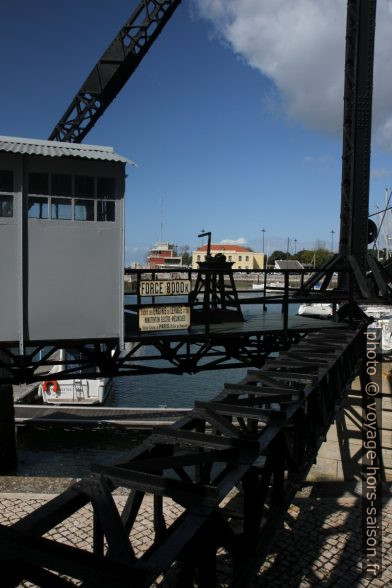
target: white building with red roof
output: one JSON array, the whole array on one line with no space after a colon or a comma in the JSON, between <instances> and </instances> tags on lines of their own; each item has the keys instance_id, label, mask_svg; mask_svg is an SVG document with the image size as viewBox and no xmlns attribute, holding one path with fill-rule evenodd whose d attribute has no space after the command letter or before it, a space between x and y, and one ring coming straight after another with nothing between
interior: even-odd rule
<instances>
[{"instance_id":1,"label":"white building with red roof","mask_svg":"<svg viewBox=\"0 0 392 588\"><path fill-rule=\"evenodd\" d=\"M265 268L265 254L261 252L254 252L249 248L234 244L211 244L211 253L213 256L219 253L224 254L227 262L233 262L232 269L239 270L256 270ZM207 254L207 243L192 252L192 269L198 269L198 262L204 261Z\"/></svg>"}]
</instances>

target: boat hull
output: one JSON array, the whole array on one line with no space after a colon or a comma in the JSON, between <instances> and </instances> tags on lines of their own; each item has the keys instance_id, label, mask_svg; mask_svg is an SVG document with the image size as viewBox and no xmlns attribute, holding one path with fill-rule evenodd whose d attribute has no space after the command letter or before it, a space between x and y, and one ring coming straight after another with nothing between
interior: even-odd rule
<instances>
[{"instance_id":1,"label":"boat hull","mask_svg":"<svg viewBox=\"0 0 392 588\"><path fill-rule=\"evenodd\" d=\"M57 382L57 380L49 381L46 386L41 382L37 393L42 397L43 404L57 404L98 405L104 403L110 393L112 385L112 378L96 378L98 379L65 380Z\"/></svg>"}]
</instances>

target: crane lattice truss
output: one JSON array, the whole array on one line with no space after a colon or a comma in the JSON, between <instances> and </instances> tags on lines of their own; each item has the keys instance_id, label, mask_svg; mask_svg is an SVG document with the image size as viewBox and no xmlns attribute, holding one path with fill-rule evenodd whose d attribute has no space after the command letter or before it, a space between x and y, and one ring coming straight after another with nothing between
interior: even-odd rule
<instances>
[{"instance_id":1,"label":"crane lattice truss","mask_svg":"<svg viewBox=\"0 0 392 588\"><path fill-rule=\"evenodd\" d=\"M196 585L206 588L220 584L219 571L222 561L231 578L225 577L231 586L249 586L251 578L268 552L292 499L308 472L350 384L360 368L364 351L364 326L351 327L309 334L278 358L268 360L260 370L250 370L244 380L237 384L226 384L223 391L211 402L196 402L194 410L170 427L160 427L118 464L93 467L93 474L10 527L0 526L1 557L4 586L15 586L25 579L41 587L69 586L79 579L84 585L148 587L163 574L167 585L182 588ZM93 511L93 524L84 550L73 545L72 534L66 543L54 540L55 528L86 506ZM152 494L150 546L141 551L134 527L139 519L147 524L143 499ZM127 490L128 497L123 509L118 509L113 491L120 487ZM166 505L177 515L169 522L165 516Z\"/></svg>"},{"instance_id":2,"label":"crane lattice truss","mask_svg":"<svg viewBox=\"0 0 392 588\"><path fill-rule=\"evenodd\" d=\"M77 143L81 142L120 91L148 51L182 0L143 0L139 4L95 66L50 135L49 139L53 140Z\"/></svg>"}]
</instances>

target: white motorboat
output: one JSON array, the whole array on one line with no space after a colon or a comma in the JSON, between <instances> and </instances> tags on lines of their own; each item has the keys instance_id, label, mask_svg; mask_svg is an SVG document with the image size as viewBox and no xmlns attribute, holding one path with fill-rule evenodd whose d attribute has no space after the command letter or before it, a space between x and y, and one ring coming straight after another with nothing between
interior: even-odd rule
<instances>
[{"instance_id":1,"label":"white motorboat","mask_svg":"<svg viewBox=\"0 0 392 588\"><path fill-rule=\"evenodd\" d=\"M332 317L333 312L332 303L304 303L299 306L297 313L300 316L314 318L328 318Z\"/></svg>"},{"instance_id":2,"label":"white motorboat","mask_svg":"<svg viewBox=\"0 0 392 588\"><path fill-rule=\"evenodd\" d=\"M373 317L375 320L386 319L392 318L392 305L361 305L360 307L369 317Z\"/></svg>"},{"instance_id":3,"label":"white motorboat","mask_svg":"<svg viewBox=\"0 0 392 588\"><path fill-rule=\"evenodd\" d=\"M381 349L383 355L389 355L392 351L392 319L383 319L382 321L378 321L384 323L381 325Z\"/></svg>"},{"instance_id":4,"label":"white motorboat","mask_svg":"<svg viewBox=\"0 0 392 588\"><path fill-rule=\"evenodd\" d=\"M44 404L77 404L82 405L103 404L111 389L112 383L112 379L99 377L95 378L83 378L83 369L79 370L78 375L66 380L56 380L56 374L62 371L64 367L60 362L54 366L50 371L46 380L41 382L38 389L38 396L42 398ZM61 348L60 353L59 361L74 361L74 364L67 364L68 369L79 366L76 355ZM97 374L99 373L97 368Z\"/></svg>"},{"instance_id":5,"label":"white motorboat","mask_svg":"<svg viewBox=\"0 0 392 588\"><path fill-rule=\"evenodd\" d=\"M314 317L331 317L333 313L332 303L304 303L299 306L297 314L301 316ZM376 320L388 318L392 318L392 306L382 305L384 306L372 305L360 305L360 307L369 317L373 317Z\"/></svg>"},{"instance_id":6,"label":"white motorboat","mask_svg":"<svg viewBox=\"0 0 392 588\"><path fill-rule=\"evenodd\" d=\"M272 283L267 283L266 288L266 292L273 292L281 290L284 290L284 286L282 283L274 282L270 282ZM252 290L263 291L264 289L264 284L262 283L256 283L252 284Z\"/></svg>"},{"instance_id":7,"label":"white motorboat","mask_svg":"<svg viewBox=\"0 0 392 588\"><path fill-rule=\"evenodd\" d=\"M375 330L377 334L377 340L380 344L381 355L389 355L392 351L392 306L370 306L366 307L362 307L368 316L374 317L374 321L370 324L370 328Z\"/></svg>"},{"instance_id":8,"label":"white motorboat","mask_svg":"<svg viewBox=\"0 0 392 588\"><path fill-rule=\"evenodd\" d=\"M375 330L378 334L377 339L380 343L380 349L382 355L388 354L392 352L392 305L361 305L360 308L369 316L375 320L370 324L370 328ZM331 318L333 313L332 303L302 303L299 308L297 314L301 316L313 318Z\"/></svg>"}]
</instances>

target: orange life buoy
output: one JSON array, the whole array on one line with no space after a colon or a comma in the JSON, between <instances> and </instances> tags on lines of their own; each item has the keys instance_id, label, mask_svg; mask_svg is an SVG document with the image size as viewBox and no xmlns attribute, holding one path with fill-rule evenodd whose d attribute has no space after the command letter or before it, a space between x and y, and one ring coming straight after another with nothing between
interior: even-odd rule
<instances>
[{"instance_id":1,"label":"orange life buoy","mask_svg":"<svg viewBox=\"0 0 392 588\"><path fill-rule=\"evenodd\" d=\"M46 393L50 393L50 386L52 386L53 390L53 392L57 393L60 391L60 387L58 382L56 381L44 381L42 384L42 391Z\"/></svg>"}]
</instances>

